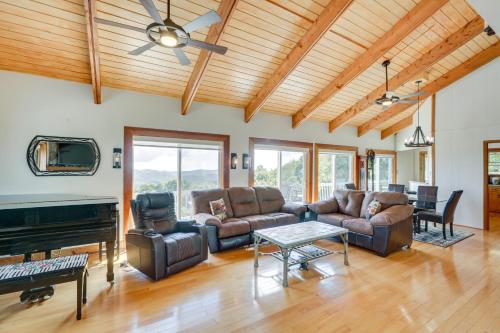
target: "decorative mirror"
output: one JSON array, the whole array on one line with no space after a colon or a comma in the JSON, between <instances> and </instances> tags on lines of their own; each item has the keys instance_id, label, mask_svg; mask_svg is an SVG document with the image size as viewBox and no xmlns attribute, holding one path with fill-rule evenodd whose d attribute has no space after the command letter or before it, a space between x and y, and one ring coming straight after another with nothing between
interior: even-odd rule
<instances>
[{"instance_id":1,"label":"decorative mirror","mask_svg":"<svg viewBox=\"0 0 500 333\"><path fill-rule=\"evenodd\" d=\"M94 175L98 168L100 161L100 152L95 140L87 138L75 138L47 136L36 136L31 142L28 148L27 155L28 164L32 172L37 176L89 176Z\"/></svg>"}]
</instances>

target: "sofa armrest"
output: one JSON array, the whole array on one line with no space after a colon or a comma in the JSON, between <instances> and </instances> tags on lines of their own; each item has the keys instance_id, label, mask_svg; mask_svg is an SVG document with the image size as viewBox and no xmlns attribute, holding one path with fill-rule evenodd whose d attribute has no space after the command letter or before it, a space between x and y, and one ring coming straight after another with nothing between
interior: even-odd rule
<instances>
[{"instance_id":1,"label":"sofa armrest","mask_svg":"<svg viewBox=\"0 0 500 333\"><path fill-rule=\"evenodd\" d=\"M193 216L197 224L208 225L219 227L221 227L222 226L222 222L217 217L210 214L204 213L198 213Z\"/></svg>"},{"instance_id":2,"label":"sofa armrest","mask_svg":"<svg viewBox=\"0 0 500 333\"><path fill-rule=\"evenodd\" d=\"M309 210L317 214L323 214L334 213L338 211L338 204L336 199L335 198L331 198L331 199L322 200L315 203L309 204Z\"/></svg>"},{"instance_id":3,"label":"sofa armrest","mask_svg":"<svg viewBox=\"0 0 500 333\"><path fill-rule=\"evenodd\" d=\"M370 223L374 225L382 226L387 225L392 225L407 219L413 215L414 207L411 205L395 205L377 214L370 219Z\"/></svg>"},{"instance_id":4,"label":"sofa armrest","mask_svg":"<svg viewBox=\"0 0 500 333\"><path fill-rule=\"evenodd\" d=\"M307 207L306 206L302 204L292 203L285 203L281 208L281 212L292 214L293 214L299 217L307 211Z\"/></svg>"},{"instance_id":5,"label":"sofa armrest","mask_svg":"<svg viewBox=\"0 0 500 333\"><path fill-rule=\"evenodd\" d=\"M127 255L128 263L154 280L158 280L165 276L166 260L166 252L164 240L162 235L150 229L130 229L127 233L126 237Z\"/></svg>"}]
</instances>

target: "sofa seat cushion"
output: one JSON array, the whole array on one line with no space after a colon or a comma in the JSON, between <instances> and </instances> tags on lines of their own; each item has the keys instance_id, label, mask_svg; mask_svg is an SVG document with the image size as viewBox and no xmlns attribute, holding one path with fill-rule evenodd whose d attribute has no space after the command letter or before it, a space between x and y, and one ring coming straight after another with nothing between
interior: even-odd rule
<instances>
[{"instance_id":1,"label":"sofa seat cushion","mask_svg":"<svg viewBox=\"0 0 500 333\"><path fill-rule=\"evenodd\" d=\"M353 219L345 220L342 222L342 226L350 231L366 235L368 235L372 236L373 234L373 227L371 223L366 220L366 218L356 218L358 219Z\"/></svg>"},{"instance_id":2,"label":"sofa seat cushion","mask_svg":"<svg viewBox=\"0 0 500 333\"><path fill-rule=\"evenodd\" d=\"M236 218L228 218L223 220L221 224L218 228L218 238L224 238L241 235L246 234L250 232L250 226L248 222L244 220Z\"/></svg>"},{"instance_id":3,"label":"sofa seat cushion","mask_svg":"<svg viewBox=\"0 0 500 333\"><path fill-rule=\"evenodd\" d=\"M332 213L328 214L319 214L316 221L326 223L332 225L342 227L342 222L346 220L353 219L354 217L347 215L339 213Z\"/></svg>"},{"instance_id":4,"label":"sofa seat cushion","mask_svg":"<svg viewBox=\"0 0 500 333\"><path fill-rule=\"evenodd\" d=\"M287 213L271 213L266 215L273 217L276 221L276 225L278 226L292 224L298 223L300 222L300 218L293 214Z\"/></svg>"},{"instance_id":5,"label":"sofa seat cushion","mask_svg":"<svg viewBox=\"0 0 500 333\"><path fill-rule=\"evenodd\" d=\"M193 256L200 255L201 251L202 242L200 234L192 232L187 233L173 233L167 234L163 237L165 244L166 251L167 265L171 265L182 261Z\"/></svg>"},{"instance_id":6,"label":"sofa seat cushion","mask_svg":"<svg viewBox=\"0 0 500 333\"><path fill-rule=\"evenodd\" d=\"M255 230L273 227L277 226L277 220L274 218L270 216L266 215L252 215L250 216L242 217L242 219L248 222L250 226L250 230Z\"/></svg>"},{"instance_id":7,"label":"sofa seat cushion","mask_svg":"<svg viewBox=\"0 0 500 333\"><path fill-rule=\"evenodd\" d=\"M233 212L235 217L241 217L260 214L260 208L257 199L256 194L254 189L249 187L234 187L228 189L228 192Z\"/></svg>"}]
</instances>

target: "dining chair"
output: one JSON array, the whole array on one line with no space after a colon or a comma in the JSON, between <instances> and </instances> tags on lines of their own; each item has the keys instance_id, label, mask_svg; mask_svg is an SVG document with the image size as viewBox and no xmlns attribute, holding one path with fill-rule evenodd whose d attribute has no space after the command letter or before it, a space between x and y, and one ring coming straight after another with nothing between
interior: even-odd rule
<instances>
[{"instance_id":1,"label":"dining chair","mask_svg":"<svg viewBox=\"0 0 500 333\"><path fill-rule=\"evenodd\" d=\"M354 183L346 183L345 185L345 189L348 190L356 190L356 187Z\"/></svg>"},{"instance_id":2,"label":"dining chair","mask_svg":"<svg viewBox=\"0 0 500 333\"><path fill-rule=\"evenodd\" d=\"M435 210L437 201L438 186L419 186L417 190L417 195L416 208L418 209Z\"/></svg>"},{"instance_id":3,"label":"dining chair","mask_svg":"<svg viewBox=\"0 0 500 333\"><path fill-rule=\"evenodd\" d=\"M401 184L389 184L388 187L388 191L390 192L394 192L405 193L405 185Z\"/></svg>"},{"instance_id":4,"label":"dining chair","mask_svg":"<svg viewBox=\"0 0 500 333\"><path fill-rule=\"evenodd\" d=\"M442 213L438 212L428 211L419 211L417 214L417 223L420 225L421 220L425 221L426 224L425 229L427 230L427 222L441 223L443 226L443 238L446 239L446 224L450 224L450 234L453 238L453 228L454 216L456 208L461 197L463 193L463 190L453 191L447 202L444 210Z\"/></svg>"}]
</instances>

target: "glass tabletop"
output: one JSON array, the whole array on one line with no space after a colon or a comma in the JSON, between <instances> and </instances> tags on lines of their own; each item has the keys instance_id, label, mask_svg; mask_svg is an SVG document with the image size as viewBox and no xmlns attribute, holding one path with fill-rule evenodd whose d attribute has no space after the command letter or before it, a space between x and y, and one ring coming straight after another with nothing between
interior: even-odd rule
<instances>
[{"instance_id":1,"label":"glass tabletop","mask_svg":"<svg viewBox=\"0 0 500 333\"><path fill-rule=\"evenodd\" d=\"M410 202L418 202L416 201L425 202L432 202L441 203L446 202L449 200L446 198L439 198L435 201L430 201L418 200L418 198L416 194L409 194L407 195Z\"/></svg>"}]
</instances>

